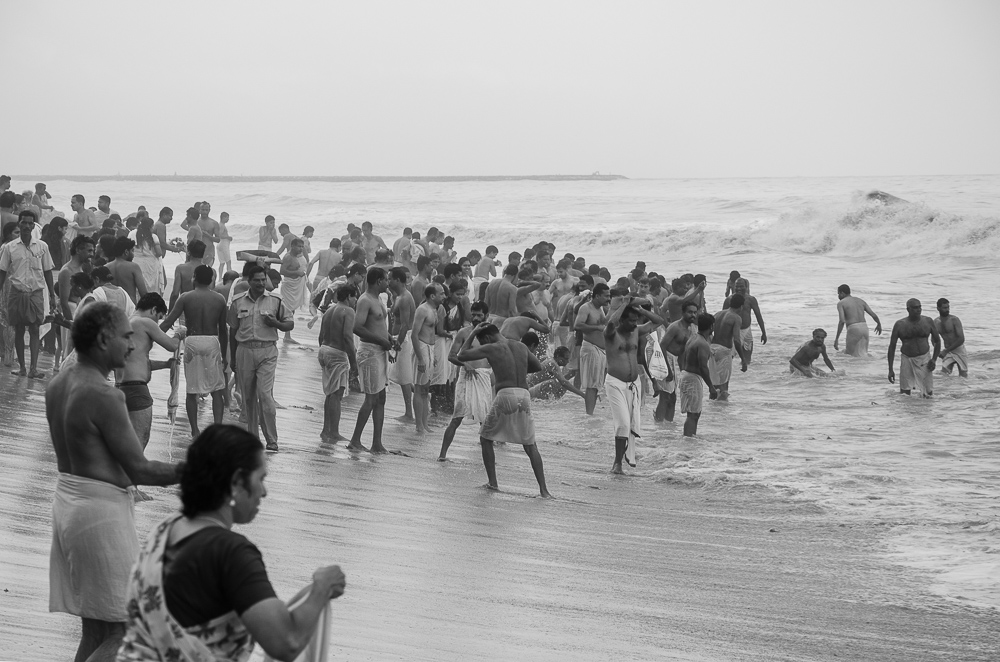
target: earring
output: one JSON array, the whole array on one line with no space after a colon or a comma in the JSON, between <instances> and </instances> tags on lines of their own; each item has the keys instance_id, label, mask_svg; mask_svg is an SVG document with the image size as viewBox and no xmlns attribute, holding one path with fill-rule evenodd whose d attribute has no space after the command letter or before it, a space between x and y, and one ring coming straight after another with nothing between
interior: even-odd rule
<instances>
[{"instance_id":1,"label":"earring","mask_svg":"<svg viewBox=\"0 0 1000 662\"><path fill-rule=\"evenodd\" d=\"M234 507L236 506L236 502L235 498L231 498L230 502L229 503L230 507Z\"/></svg>"}]
</instances>

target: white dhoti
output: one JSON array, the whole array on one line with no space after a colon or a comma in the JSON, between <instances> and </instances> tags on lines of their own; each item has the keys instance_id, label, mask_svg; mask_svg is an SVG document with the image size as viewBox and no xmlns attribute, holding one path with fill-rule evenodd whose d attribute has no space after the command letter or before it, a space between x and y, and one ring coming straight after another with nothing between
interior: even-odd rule
<instances>
[{"instance_id":1,"label":"white dhoti","mask_svg":"<svg viewBox=\"0 0 1000 662\"><path fill-rule=\"evenodd\" d=\"M127 618L126 602L131 568L140 552L134 521L134 499L129 490L98 480L61 473L58 478L52 512L53 537L50 558L50 591L49 610L107 622L125 622Z\"/></svg>"},{"instance_id":2,"label":"white dhoti","mask_svg":"<svg viewBox=\"0 0 1000 662\"><path fill-rule=\"evenodd\" d=\"M194 335L185 337L184 372L186 384L186 394L204 394L224 390L226 382L223 370L223 360L220 344L217 336Z\"/></svg>"},{"instance_id":3,"label":"white dhoti","mask_svg":"<svg viewBox=\"0 0 1000 662\"><path fill-rule=\"evenodd\" d=\"M866 323L863 321L848 325L846 329L845 350L846 354L857 357L868 357L869 337L869 330Z\"/></svg>"},{"instance_id":4,"label":"white dhoti","mask_svg":"<svg viewBox=\"0 0 1000 662\"><path fill-rule=\"evenodd\" d=\"M285 307L290 313L293 313L299 308L307 307L309 300L307 282L305 276L296 278L283 277L280 286L280 290L282 301Z\"/></svg>"},{"instance_id":5,"label":"white dhoti","mask_svg":"<svg viewBox=\"0 0 1000 662\"><path fill-rule=\"evenodd\" d=\"M448 383L450 379L452 364L447 360L454 340L438 336L436 339L433 347L434 359L434 369L431 378L431 385L443 385Z\"/></svg>"},{"instance_id":6,"label":"white dhoti","mask_svg":"<svg viewBox=\"0 0 1000 662\"><path fill-rule=\"evenodd\" d=\"M933 383L932 373L928 366L931 359L931 352L929 351L923 355L915 357L901 355L899 382L900 390L906 391L919 390L924 397L932 395L933 391Z\"/></svg>"},{"instance_id":7,"label":"white dhoti","mask_svg":"<svg viewBox=\"0 0 1000 662\"><path fill-rule=\"evenodd\" d=\"M963 344L947 353L941 360L941 364L944 369L949 372L957 365L960 372L968 372L968 359L966 349Z\"/></svg>"},{"instance_id":8,"label":"white dhoti","mask_svg":"<svg viewBox=\"0 0 1000 662\"><path fill-rule=\"evenodd\" d=\"M459 369L459 375L455 386L454 409L453 418L463 418L467 417L480 424L484 422L487 414L490 410L493 396L491 378L491 370L487 368L470 368L464 367Z\"/></svg>"},{"instance_id":9,"label":"white dhoti","mask_svg":"<svg viewBox=\"0 0 1000 662\"><path fill-rule=\"evenodd\" d=\"M637 381L625 382L613 376L608 374L605 381L605 390L612 413L615 430L615 437L627 439L625 458L626 462L632 467L636 467L634 439L640 437L639 432L641 425L640 417L641 411L640 391Z\"/></svg>"},{"instance_id":10,"label":"white dhoti","mask_svg":"<svg viewBox=\"0 0 1000 662\"><path fill-rule=\"evenodd\" d=\"M397 354L395 362L389 365L388 376L389 381L401 386L412 386L414 383L414 362L413 353L412 334L408 333Z\"/></svg>"},{"instance_id":11,"label":"white dhoti","mask_svg":"<svg viewBox=\"0 0 1000 662\"><path fill-rule=\"evenodd\" d=\"M709 370L714 386L719 386L728 383L731 379L733 359L733 350L724 346L716 344L710 345L711 356L709 362Z\"/></svg>"}]
</instances>

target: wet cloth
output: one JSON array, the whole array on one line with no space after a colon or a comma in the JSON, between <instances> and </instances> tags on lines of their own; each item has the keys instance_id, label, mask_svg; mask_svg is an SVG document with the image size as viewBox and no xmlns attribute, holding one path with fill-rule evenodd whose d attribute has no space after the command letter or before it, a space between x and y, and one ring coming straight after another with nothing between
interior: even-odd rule
<instances>
[{"instance_id":1,"label":"wet cloth","mask_svg":"<svg viewBox=\"0 0 1000 662\"><path fill-rule=\"evenodd\" d=\"M626 462L632 467L636 466L635 444L634 440L640 437L639 432L641 428L641 407L640 390L637 381L625 382L608 373L605 383L605 390L611 410L615 429L614 437L627 439L625 458Z\"/></svg>"},{"instance_id":2,"label":"wet cloth","mask_svg":"<svg viewBox=\"0 0 1000 662\"><path fill-rule=\"evenodd\" d=\"M307 286L307 278L304 276L297 277L283 276L281 281L280 288L281 298L285 307L290 313L294 313L297 309L307 307L309 302L309 294ZM305 258L299 255L298 259L303 275L308 267Z\"/></svg>"},{"instance_id":3,"label":"wet cloth","mask_svg":"<svg viewBox=\"0 0 1000 662\"><path fill-rule=\"evenodd\" d=\"M37 325L42 323L45 317L45 297L42 289L31 292L26 292L10 287L7 302L7 312L9 323L12 327L20 326Z\"/></svg>"},{"instance_id":4,"label":"wet cloth","mask_svg":"<svg viewBox=\"0 0 1000 662\"><path fill-rule=\"evenodd\" d=\"M846 354L857 357L868 357L869 337L869 329L866 322L862 321L848 325L846 329L845 350Z\"/></svg>"},{"instance_id":5,"label":"wet cloth","mask_svg":"<svg viewBox=\"0 0 1000 662\"><path fill-rule=\"evenodd\" d=\"M732 374L733 360L733 350L724 346L716 344L711 344L710 348L711 354L709 362L709 370L710 376L714 385L718 386L729 382Z\"/></svg>"},{"instance_id":6,"label":"wet cloth","mask_svg":"<svg viewBox=\"0 0 1000 662\"><path fill-rule=\"evenodd\" d=\"M221 348L217 336L195 335L185 337L184 370L186 385L186 394L205 394L225 389L225 377L223 371Z\"/></svg>"},{"instance_id":7,"label":"wet cloth","mask_svg":"<svg viewBox=\"0 0 1000 662\"><path fill-rule=\"evenodd\" d=\"M159 662L163 660L175 660L179 662L245 662L253 650L254 642L236 612L232 611L207 623L183 629L167 609L162 582L164 557L170 528L181 515L175 513L155 527L148 537L135 565L128 588L128 618L127 631L117 657L117 662Z\"/></svg>"},{"instance_id":8,"label":"wet cloth","mask_svg":"<svg viewBox=\"0 0 1000 662\"><path fill-rule=\"evenodd\" d=\"M323 391L325 395L331 395L342 389L349 389L350 362L348 354L343 350L323 345L319 347L318 361L322 369Z\"/></svg>"},{"instance_id":9,"label":"wet cloth","mask_svg":"<svg viewBox=\"0 0 1000 662\"><path fill-rule=\"evenodd\" d=\"M430 383L433 385L442 385L446 384L450 381L452 364L448 361L448 357L453 344L454 340L440 336L437 336L433 347L434 361L434 367Z\"/></svg>"},{"instance_id":10,"label":"wet cloth","mask_svg":"<svg viewBox=\"0 0 1000 662\"><path fill-rule=\"evenodd\" d=\"M607 362L605 349L584 340L580 351L580 365L581 387L585 389L600 389L604 386L607 367Z\"/></svg>"},{"instance_id":11,"label":"wet cloth","mask_svg":"<svg viewBox=\"0 0 1000 662\"><path fill-rule=\"evenodd\" d=\"M152 407L154 402L150 394L147 382L139 381L127 381L119 384L118 389L122 391L126 399L126 407L129 412L145 410Z\"/></svg>"},{"instance_id":12,"label":"wet cloth","mask_svg":"<svg viewBox=\"0 0 1000 662\"><path fill-rule=\"evenodd\" d=\"M423 386L431 384L435 369L435 358L434 347L423 342L417 339L412 349L412 373L414 385ZM422 372L418 369L418 359L423 363L424 369Z\"/></svg>"},{"instance_id":13,"label":"wet cloth","mask_svg":"<svg viewBox=\"0 0 1000 662\"><path fill-rule=\"evenodd\" d=\"M165 287L165 275L163 269L162 259L157 256L153 246L144 243L135 247L134 252L133 263L139 265L148 291L163 294ZM156 235L152 235L152 239L158 248L160 240Z\"/></svg>"},{"instance_id":14,"label":"wet cloth","mask_svg":"<svg viewBox=\"0 0 1000 662\"><path fill-rule=\"evenodd\" d=\"M379 345L360 341L356 354L359 374L359 381L362 391L367 394L378 394L386 388L388 376L388 352Z\"/></svg>"},{"instance_id":15,"label":"wet cloth","mask_svg":"<svg viewBox=\"0 0 1000 662\"><path fill-rule=\"evenodd\" d=\"M483 423L491 408L492 398L491 370L487 368L475 368L461 367L459 371L455 389L453 418L471 418L478 423Z\"/></svg>"},{"instance_id":16,"label":"wet cloth","mask_svg":"<svg viewBox=\"0 0 1000 662\"><path fill-rule=\"evenodd\" d=\"M949 371L956 365L961 372L968 372L968 359L966 349L963 344L946 354L941 360L942 367Z\"/></svg>"},{"instance_id":17,"label":"wet cloth","mask_svg":"<svg viewBox=\"0 0 1000 662\"><path fill-rule=\"evenodd\" d=\"M412 333L407 333L405 338L397 353L396 361L389 366L388 373L388 380L400 386L410 386L414 384L414 373L415 375L412 338Z\"/></svg>"},{"instance_id":18,"label":"wet cloth","mask_svg":"<svg viewBox=\"0 0 1000 662\"><path fill-rule=\"evenodd\" d=\"M495 396L481 428L480 435L484 440L499 441L529 445L535 445L535 436L533 419L530 408L530 394L525 388L502 388Z\"/></svg>"},{"instance_id":19,"label":"wet cloth","mask_svg":"<svg viewBox=\"0 0 1000 662\"><path fill-rule=\"evenodd\" d=\"M665 382L661 390L667 393L676 393L678 382L680 377L677 364L677 358L669 352L664 352L663 355L670 371L670 376L669 381Z\"/></svg>"},{"instance_id":20,"label":"wet cloth","mask_svg":"<svg viewBox=\"0 0 1000 662\"><path fill-rule=\"evenodd\" d=\"M740 330L739 342L740 342L745 354L752 352L754 345L754 341L752 333L752 327L748 327ZM732 351L732 356L735 357L739 355L734 344Z\"/></svg>"},{"instance_id":21,"label":"wet cloth","mask_svg":"<svg viewBox=\"0 0 1000 662\"><path fill-rule=\"evenodd\" d=\"M681 371L678 383L679 398L681 411L683 413L701 413L702 411L704 392L704 381L701 375L685 371Z\"/></svg>"},{"instance_id":22,"label":"wet cloth","mask_svg":"<svg viewBox=\"0 0 1000 662\"><path fill-rule=\"evenodd\" d=\"M923 396L930 396L933 391L932 374L928 367L931 357L931 351L916 357L911 357L901 353L901 360L899 380L900 391L919 390Z\"/></svg>"},{"instance_id":23,"label":"wet cloth","mask_svg":"<svg viewBox=\"0 0 1000 662\"><path fill-rule=\"evenodd\" d=\"M53 537L50 558L50 592L49 611L70 613L77 616L109 622L123 622L127 620L126 603L130 570L139 554L139 545L135 530L133 494L129 490L98 480L60 473L57 482L52 513Z\"/></svg>"}]
</instances>

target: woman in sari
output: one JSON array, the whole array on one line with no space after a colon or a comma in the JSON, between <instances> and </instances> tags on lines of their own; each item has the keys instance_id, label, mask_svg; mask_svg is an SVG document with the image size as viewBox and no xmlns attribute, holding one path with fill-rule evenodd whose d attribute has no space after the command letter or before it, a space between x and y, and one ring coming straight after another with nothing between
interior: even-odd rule
<instances>
[{"instance_id":1,"label":"woman in sari","mask_svg":"<svg viewBox=\"0 0 1000 662\"><path fill-rule=\"evenodd\" d=\"M165 287L165 281L162 260L163 251L159 243L159 239L153 232L153 220L144 216L140 221L136 231L135 240L136 244L134 252L133 262L139 265L148 291L157 293L162 295Z\"/></svg>"},{"instance_id":2,"label":"woman in sari","mask_svg":"<svg viewBox=\"0 0 1000 662\"><path fill-rule=\"evenodd\" d=\"M128 629L117 657L118 662L246 662L256 642L273 658L287 662L294 660L310 641L325 605L345 591L345 577L338 566L321 567L313 575L313 580L292 602L309 593L292 611L275 596L259 550L245 537L231 530L232 525L252 522L267 491L263 483L267 470L261 442L240 427L218 424L207 427L189 447L180 483L182 510L157 525L150 533L132 573L128 604Z\"/></svg>"}]
</instances>

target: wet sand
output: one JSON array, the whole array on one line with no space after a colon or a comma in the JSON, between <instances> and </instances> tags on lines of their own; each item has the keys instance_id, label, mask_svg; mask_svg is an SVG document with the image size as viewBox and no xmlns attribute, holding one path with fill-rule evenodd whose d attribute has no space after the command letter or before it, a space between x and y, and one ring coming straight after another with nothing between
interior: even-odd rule
<instances>
[{"instance_id":1,"label":"wet sand","mask_svg":"<svg viewBox=\"0 0 1000 662\"><path fill-rule=\"evenodd\" d=\"M392 387L387 400L386 447L407 454L375 457L320 442L322 398L313 334L300 320L295 336L309 345L282 348L276 384L280 453L269 455L268 495L255 522L239 529L260 547L279 596L290 597L322 563L340 563L348 576L348 592L334 603L332 660L996 660L1000 654L1000 614L930 601L927 578L881 559L879 527L830 524L830 518L755 492L711 492L652 481L640 474L617 478L607 474L613 443L586 450L544 442L558 431L540 415L536 423L549 489L558 499L540 500L527 458L519 446L497 448L500 493L487 492L474 426L461 427L445 464L436 461L444 419L435 435L421 438L393 419L402 413L401 395ZM0 537L4 556L0 565L0 660L70 660L79 639L79 619L47 612L51 504L56 468L44 416L44 382L15 379L5 369L0 377L0 451ZM155 420L147 456L163 460L182 457L187 430L182 403L171 444L166 416L167 374L154 373ZM136 505L140 537L178 505L173 489L147 488L154 501ZM363 396L353 394L345 400L341 434L350 435ZM203 405L201 420L207 424L210 406ZM41 368L50 372L50 357L42 357ZM371 441L370 422L363 443Z\"/></svg>"}]
</instances>

